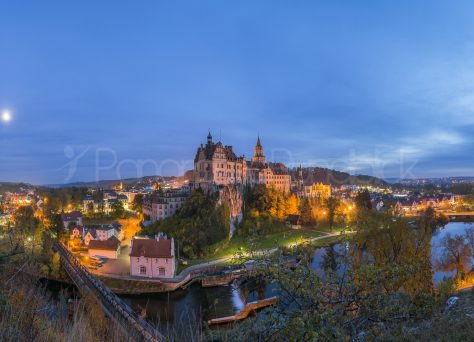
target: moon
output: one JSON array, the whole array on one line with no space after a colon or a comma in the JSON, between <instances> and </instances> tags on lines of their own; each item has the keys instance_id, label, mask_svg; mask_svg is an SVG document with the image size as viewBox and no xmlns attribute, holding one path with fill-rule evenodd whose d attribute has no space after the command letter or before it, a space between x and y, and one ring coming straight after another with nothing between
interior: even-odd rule
<instances>
[{"instance_id":1,"label":"moon","mask_svg":"<svg viewBox=\"0 0 474 342\"><path fill-rule=\"evenodd\" d=\"M4 110L2 113L1 119L4 123L8 123L10 122L12 118L11 114L8 110Z\"/></svg>"}]
</instances>

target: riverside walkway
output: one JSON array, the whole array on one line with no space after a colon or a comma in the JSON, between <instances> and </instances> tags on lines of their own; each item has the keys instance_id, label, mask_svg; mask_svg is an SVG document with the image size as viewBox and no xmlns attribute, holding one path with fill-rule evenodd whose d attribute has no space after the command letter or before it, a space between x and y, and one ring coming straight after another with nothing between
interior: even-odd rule
<instances>
[{"instance_id":1,"label":"riverside walkway","mask_svg":"<svg viewBox=\"0 0 474 342\"><path fill-rule=\"evenodd\" d=\"M108 278L142 282L147 283L155 283L163 285L163 289L156 292L167 292L179 289L185 289L194 283L201 282L208 272L215 272L214 267L219 264L239 259L238 257L230 256L194 265L186 268L178 274L171 278L144 278L121 274L106 273L98 271L93 271L94 274ZM266 257L278 251L278 247L274 247L272 248L264 249L250 253L245 253L240 256L242 257ZM330 233L321 231L324 235L303 240L306 243L310 243L314 241L326 239L327 238L341 235L341 232L334 232ZM209 286L205 280L204 284ZM291 246L298 245L296 243ZM221 280L225 283L224 279Z\"/></svg>"},{"instance_id":2,"label":"riverside walkway","mask_svg":"<svg viewBox=\"0 0 474 342\"><path fill-rule=\"evenodd\" d=\"M59 253L62 263L70 277L77 287L82 292L90 292L98 299L107 315L118 323L129 336L133 340L137 340L153 342L164 341L165 337L160 333L150 324L144 320L97 278L92 275L66 247L62 242L56 240L54 246L55 250Z\"/></svg>"}]
</instances>

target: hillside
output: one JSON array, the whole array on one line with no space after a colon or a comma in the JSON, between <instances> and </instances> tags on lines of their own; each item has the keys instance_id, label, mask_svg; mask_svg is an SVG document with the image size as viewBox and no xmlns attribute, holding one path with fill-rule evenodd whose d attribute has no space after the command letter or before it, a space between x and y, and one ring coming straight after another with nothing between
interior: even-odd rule
<instances>
[{"instance_id":1,"label":"hillside","mask_svg":"<svg viewBox=\"0 0 474 342\"><path fill-rule=\"evenodd\" d=\"M90 182L78 182L63 184L53 184L43 185L46 187L58 188L69 187L98 187L106 189L111 189L120 182L127 186L137 187L141 188L142 187L152 186L158 182L169 181L180 177L170 176L171 177L156 176L146 176L139 178L131 178L119 180L101 180L97 182L92 181Z\"/></svg>"},{"instance_id":2,"label":"hillside","mask_svg":"<svg viewBox=\"0 0 474 342\"><path fill-rule=\"evenodd\" d=\"M388 184L383 180L375 177L364 175L351 175L345 172L318 167L303 167L303 178L305 184L310 184L316 182L321 182L325 184L338 185L383 185ZM292 177L297 177L297 167L290 170Z\"/></svg>"},{"instance_id":3,"label":"hillside","mask_svg":"<svg viewBox=\"0 0 474 342\"><path fill-rule=\"evenodd\" d=\"M0 194L2 194L6 192L16 192L34 190L35 186L25 183L2 182L1 182L0 183Z\"/></svg>"}]
</instances>

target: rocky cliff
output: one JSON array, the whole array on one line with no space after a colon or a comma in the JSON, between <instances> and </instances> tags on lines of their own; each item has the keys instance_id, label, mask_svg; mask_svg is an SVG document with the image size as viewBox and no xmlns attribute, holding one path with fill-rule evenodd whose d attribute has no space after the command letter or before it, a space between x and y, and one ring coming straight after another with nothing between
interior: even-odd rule
<instances>
[{"instance_id":1,"label":"rocky cliff","mask_svg":"<svg viewBox=\"0 0 474 342\"><path fill-rule=\"evenodd\" d=\"M242 212L243 198L241 188L235 185L229 185L219 189L219 199L217 204L220 205L224 203L228 205L230 213L230 226L231 224L230 235L232 236L235 230L236 223L240 222L242 216Z\"/></svg>"}]
</instances>

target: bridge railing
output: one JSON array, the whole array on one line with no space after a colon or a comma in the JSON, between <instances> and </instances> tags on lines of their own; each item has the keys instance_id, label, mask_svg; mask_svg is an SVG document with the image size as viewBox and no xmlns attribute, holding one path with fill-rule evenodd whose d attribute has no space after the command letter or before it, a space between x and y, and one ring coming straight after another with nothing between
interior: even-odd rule
<instances>
[{"instance_id":1,"label":"bridge railing","mask_svg":"<svg viewBox=\"0 0 474 342\"><path fill-rule=\"evenodd\" d=\"M58 251L71 270L75 274L69 274L77 279L73 279L77 286L85 286L94 291L105 307L109 310L111 314L119 314L119 318L131 325L140 335L142 335L144 340L151 341L165 340L164 336L160 333L149 323L142 318L97 278L92 275L87 269L70 250L66 248L62 242L56 240L56 246Z\"/></svg>"}]
</instances>

